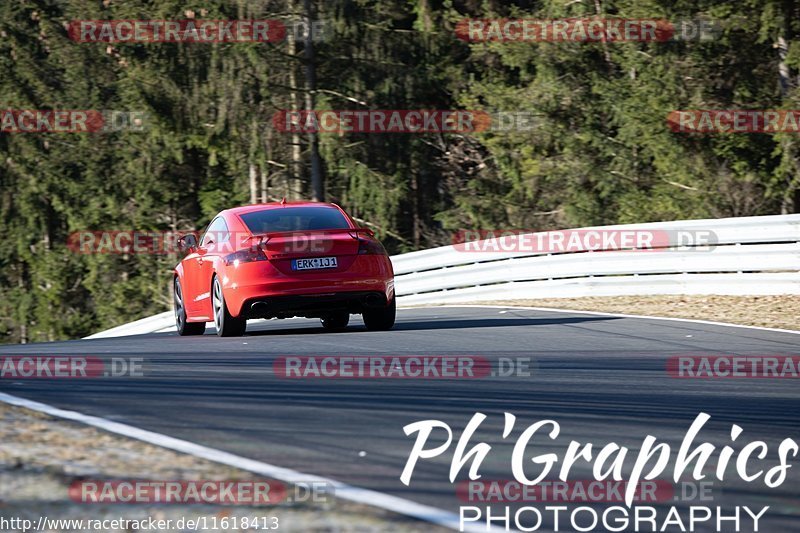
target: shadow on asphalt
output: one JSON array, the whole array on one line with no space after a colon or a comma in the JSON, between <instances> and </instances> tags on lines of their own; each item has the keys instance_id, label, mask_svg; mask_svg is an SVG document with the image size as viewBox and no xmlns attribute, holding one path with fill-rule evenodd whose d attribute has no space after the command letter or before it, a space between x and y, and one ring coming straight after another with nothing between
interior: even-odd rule
<instances>
[{"instance_id":1,"label":"shadow on asphalt","mask_svg":"<svg viewBox=\"0 0 800 533\"><path fill-rule=\"evenodd\" d=\"M556 325L573 324L578 323L599 321L618 320L619 317L556 317L552 318L503 318L450 320L418 321L398 322L392 330L415 330L481 328L492 327L510 327Z\"/></svg>"},{"instance_id":2,"label":"shadow on asphalt","mask_svg":"<svg viewBox=\"0 0 800 533\"><path fill-rule=\"evenodd\" d=\"M617 320L621 317L554 317L552 318L498 318L476 319L442 320L425 320L403 321L397 322L391 331L408 331L485 328L537 326L573 324L588 322ZM295 328L248 329L246 336L276 335L315 334L328 334L320 326L312 327L305 325ZM348 333L367 332L358 318L351 319L351 324L343 331Z\"/></svg>"}]
</instances>

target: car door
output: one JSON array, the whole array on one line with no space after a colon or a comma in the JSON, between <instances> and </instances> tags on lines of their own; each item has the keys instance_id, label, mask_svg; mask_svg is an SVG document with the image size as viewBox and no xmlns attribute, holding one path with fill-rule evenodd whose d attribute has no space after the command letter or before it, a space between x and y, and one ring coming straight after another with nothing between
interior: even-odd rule
<instances>
[{"instance_id":1,"label":"car door","mask_svg":"<svg viewBox=\"0 0 800 533\"><path fill-rule=\"evenodd\" d=\"M192 318L197 318L197 313L196 298L198 290L200 286L198 281L199 277L198 244L181 261L183 272L181 283L181 289L183 302L187 315Z\"/></svg>"},{"instance_id":2,"label":"car door","mask_svg":"<svg viewBox=\"0 0 800 533\"><path fill-rule=\"evenodd\" d=\"M211 300L211 282L214 271L215 260L220 256L224 255L230 235L225 220L222 216L218 216L211 223L205 233L198 248L197 266L196 270L197 276L196 282L198 289L195 296L194 304L199 318L213 319L213 314Z\"/></svg>"}]
</instances>

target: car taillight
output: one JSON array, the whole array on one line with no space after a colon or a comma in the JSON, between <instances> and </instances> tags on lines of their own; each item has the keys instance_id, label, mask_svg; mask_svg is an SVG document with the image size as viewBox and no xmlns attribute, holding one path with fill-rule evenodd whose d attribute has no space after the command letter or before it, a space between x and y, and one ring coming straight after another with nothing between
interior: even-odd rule
<instances>
[{"instance_id":1,"label":"car taillight","mask_svg":"<svg viewBox=\"0 0 800 533\"><path fill-rule=\"evenodd\" d=\"M369 254L372 255L388 255L385 249L380 242L373 240L359 238L359 247L358 254L361 255Z\"/></svg>"},{"instance_id":2,"label":"car taillight","mask_svg":"<svg viewBox=\"0 0 800 533\"><path fill-rule=\"evenodd\" d=\"M227 265L244 263L268 260L263 250L259 247L251 247L251 248L233 253L225 256L224 260Z\"/></svg>"}]
</instances>

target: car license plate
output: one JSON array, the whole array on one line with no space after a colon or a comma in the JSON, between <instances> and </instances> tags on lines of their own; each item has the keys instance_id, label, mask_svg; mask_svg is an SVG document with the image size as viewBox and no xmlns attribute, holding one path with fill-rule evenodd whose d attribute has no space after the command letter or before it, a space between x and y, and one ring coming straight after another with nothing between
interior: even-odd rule
<instances>
[{"instance_id":1,"label":"car license plate","mask_svg":"<svg viewBox=\"0 0 800 533\"><path fill-rule=\"evenodd\" d=\"M337 257L324 257L320 258L300 259L292 260L292 270L311 270L318 269L337 268Z\"/></svg>"}]
</instances>

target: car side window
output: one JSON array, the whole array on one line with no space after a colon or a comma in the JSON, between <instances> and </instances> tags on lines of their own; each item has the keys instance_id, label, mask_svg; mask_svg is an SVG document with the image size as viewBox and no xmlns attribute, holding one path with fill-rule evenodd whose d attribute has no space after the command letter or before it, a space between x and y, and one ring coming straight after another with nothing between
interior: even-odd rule
<instances>
[{"instance_id":1,"label":"car side window","mask_svg":"<svg viewBox=\"0 0 800 533\"><path fill-rule=\"evenodd\" d=\"M228 241L230 236L226 222L223 217L216 217L208 227L202 239L201 246L207 246L212 243L223 243Z\"/></svg>"}]
</instances>

